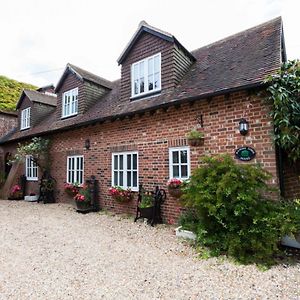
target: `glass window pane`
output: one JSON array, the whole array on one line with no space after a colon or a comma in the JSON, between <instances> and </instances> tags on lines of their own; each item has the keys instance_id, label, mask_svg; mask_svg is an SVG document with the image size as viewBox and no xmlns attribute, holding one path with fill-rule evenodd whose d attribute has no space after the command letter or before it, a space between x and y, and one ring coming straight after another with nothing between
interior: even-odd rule
<instances>
[{"instance_id":1,"label":"glass window pane","mask_svg":"<svg viewBox=\"0 0 300 300\"><path fill-rule=\"evenodd\" d=\"M130 187L131 187L131 173L129 170L127 173L127 186Z\"/></svg>"},{"instance_id":2,"label":"glass window pane","mask_svg":"<svg viewBox=\"0 0 300 300\"><path fill-rule=\"evenodd\" d=\"M154 73L155 73L159 72L159 68L160 62L159 64L160 58L161 57L157 56L154 58Z\"/></svg>"},{"instance_id":3,"label":"glass window pane","mask_svg":"<svg viewBox=\"0 0 300 300\"><path fill-rule=\"evenodd\" d=\"M181 152L180 150L181 159L181 163L187 163L187 150L182 150Z\"/></svg>"},{"instance_id":4,"label":"glass window pane","mask_svg":"<svg viewBox=\"0 0 300 300\"><path fill-rule=\"evenodd\" d=\"M114 180L113 185L117 186L118 184L118 172L116 171L114 171Z\"/></svg>"},{"instance_id":5,"label":"glass window pane","mask_svg":"<svg viewBox=\"0 0 300 300\"><path fill-rule=\"evenodd\" d=\"M118 168L118 156L116 155L114 155L114 165L113 167L116 171Z\"/></svg>"},{"instance_id":6,"label":"glass window pane","mask_svg":"<svg viewBox=\"0 0 300 300\"><path fill-rule=\"evenodd\" d=\"M133 169L136 170L137 170L137 154L133 154Z\"/></svg>"},{"instance_id":7,"label":"glass window pane","mask_svg":"<svg viewBox=\"0 0 300 300\"><path fill-rule=\"evenodd\" d=\"M123 160L124 156L122 155L119 156L120 160L120 165L119 169L122 170L123 170Z\"/></svg>"},{"instance_id":8,"label":"glass window pane","mask_svg":"<svg viewBox=\"0 0 300 300\"><path fill-rule=\"evenodd\" d=\"M181 168L181 177L187 177L188 176L188 172L187 165L182 165Z\"/></svg>"},{"instance_id":9,"label":"glass window pane","mask_svg":"<svg viewBox=\"0 0 300 300\"><path fill-rule=\"evenodd\" d=\"M131 166L131 154L128 154L127 157L127 170L131 170L132 169Z\"/></svg>"},{"instance_id":10,"label":"glass window pane","mask_svg":"<svg viewBox=\"0 0 300 300\"><path fill-rule=\"evenodd\" d=\"M173 166L173 177L177 177L178 179L179 175L179 166Z\"/></svg>"},{"instance_id":11,"label":"glass window pane","mask_svg":"<svg viewBox=\"0 0 300 300\"><path fill-rule=\"evenodd\" d=\"M135 170L133 173L133 181L132 185L133 187L137 187L137 173Z\"/></svg>"},{"instance_id":12,"label":"glass window pane","mask_svg":"<svg viewBox=\"0 0 300 300\"><path fill-rule=\"evenodd\" d=\"M138 64L135 64L133 68L133 77L135 80L139 78L138 69Z\"/></svg>"},{"instance_id":13,"label":"glass window pane","mask_svg":"<svg viewBox=\"0 0 300 300\"><path fill-rule=\"evenodd\" d=\"M148 78L148 89L149 91L153 90L154 86L154 82L153 75L149 75Z\"/></svg>"},{"instance_id":14,"label":"glass window pane","mask_svg":"<svg viewBox=\"0 0 300 300\"><path fill-rule=\"evenodd\" d=\"M159 73L156 73L154 77L154 89L159 89L160 87L159 77Z\"/></svg>"},{"instance_id":15,"label":"glass window pane","mask_svg":"<svg viewBox=\"0 0 300 300\"><path fill-rule=\"evenodd\" d=\"M153 60L155 59L152 58L148 60L148 75L152 75L154 73L153 70L154 63Z\"/></svg>"},{"instance_id":16,"label":"glass window pane","mask_svg":"<svg viewBox=\"0 0 300 300\"><path fill-rule=\"evenodd\" d=\"M119 174L119 184L120 186L124 186L123 177L123 171L120 171Z\"/></svg>"},{"instance_id":17,"label":"glass window pane","mask_svg":"<svg viewBox=\"0 0 300 300\"><path fill-rule=\"evenodd\" d=\"M173 158L172 162L175 163L179 163L179 152L177 151L173 151L172 154Z\"/></svg>"},{"instance_id":18,"label":"glass window pane","mask_svg":"<svg viewBox=\"0 0 300 300\"><path fill-rule=\"evenodd\" d=\"M140 93L143 93L144 91L144 77L140 79Z\"/></svg>"}]
</instances>

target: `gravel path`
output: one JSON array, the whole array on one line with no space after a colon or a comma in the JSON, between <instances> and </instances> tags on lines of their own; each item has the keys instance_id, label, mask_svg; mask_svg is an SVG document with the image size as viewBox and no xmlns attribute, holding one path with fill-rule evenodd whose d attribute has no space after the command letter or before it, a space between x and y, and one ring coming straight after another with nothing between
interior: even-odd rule
<instances>
[{"instance_id":1,"label":"gravel path","mask_svg":"<svg viewBox=\"0 0 300 300\"><path fill-rule=\"evenodd\" d=\"M174 235L174 228L161 225L153 228L142 223L133 223L133 219L126 219L101 213L94 213L83 215L74 212L73 208L65 204L55 204L45 205L35 203L0 201L0 299L175 299L300 299L300 264L290 266L284 265L275 267L265 272L261 272L254 266L240 266L216 259L198 260L191 248L178 241Z\"/></svg>"}]
</instances>

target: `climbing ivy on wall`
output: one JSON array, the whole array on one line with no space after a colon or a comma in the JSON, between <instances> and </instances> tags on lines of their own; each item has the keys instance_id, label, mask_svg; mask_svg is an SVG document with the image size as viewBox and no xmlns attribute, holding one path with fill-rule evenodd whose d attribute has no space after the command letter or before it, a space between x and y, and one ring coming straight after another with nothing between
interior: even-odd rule
<instances>
[{"instance_id":1,"label":"climbing ivy on wall","mask_svg":"<svg viewBox=\"0 0 300 300\"><path fill-rule=\"evenodd\" d=\"M300 159L300 60L294 60L283 63L280 70L274 75L270 76L264 81L269 84L267 89L268 95L267 99L271 103L272 107L271 114L274 126L274 140L277 145L287 153L289 158L293 161Z\"/></svg>"}]
</instances>

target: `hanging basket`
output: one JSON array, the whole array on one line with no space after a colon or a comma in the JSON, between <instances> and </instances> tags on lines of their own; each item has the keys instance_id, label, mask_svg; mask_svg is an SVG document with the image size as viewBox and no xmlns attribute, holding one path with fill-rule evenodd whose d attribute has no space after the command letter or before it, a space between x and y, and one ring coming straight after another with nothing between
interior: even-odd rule
<instances>
[{"instance_id":1,"label":"hanging basket","mask_svg":"<svg viewBox=\"0 0 300 300\"><path fill-rule=\"evenodd\" d=\"M182 193L182 191L180 187L176 188L170 188L169 186L168 190L169 194L173 197L178 199L179 198L181 197Z\"/></svg>"},{"instance_id":2,"label":"hanging basket","mask_svg":"<svg viewBox=\"0 0 300 300\"><path fill-rule=\"evenodd\" d=\"M188 143L189 145L194 147L203 146L204 144L204 138L196 138L192 139L188 139Z\"/></svg>"}]
</instances>

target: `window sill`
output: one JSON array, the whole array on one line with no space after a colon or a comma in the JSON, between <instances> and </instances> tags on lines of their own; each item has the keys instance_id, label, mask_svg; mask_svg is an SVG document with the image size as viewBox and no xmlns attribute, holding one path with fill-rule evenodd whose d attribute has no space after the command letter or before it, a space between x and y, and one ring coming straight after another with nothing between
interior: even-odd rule
<instances>
[{"instance_id":1,"label":"window sill","mask_svg":"<svg viewBox=\"0 0 300 300\"><path fill-rule=\"evenodd\" d=\"M133 101L141 99L146 98L153 96L155 96L161 93L161 89L157 90L141 94L130 97L130 100Z\"/></svg>"},{"instance_id":2,"label":"window sill","mask_svg":"<svg viewBox=\"0 0 300 300\"><path fill-rule=\"evenodd\" d=\"M62 120L74 117L78 115L78 113L74 114L65 116L62 116L61 119Z\"/></svg>"},{"instance_id":3,"label":"window sill","mask_svg":"<svg viewBox=\"0 0 300 300\"><path fill-rule=\"evenodd\" d=\"M20 131L22 131L30 129L30 127L26 127L24 128L20 128Z\"/></svg>"}]
</instances>

